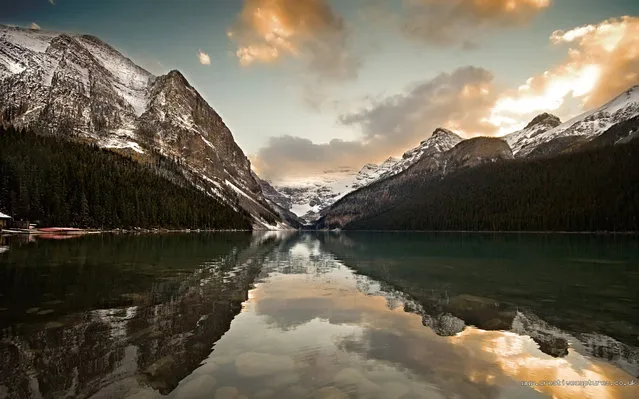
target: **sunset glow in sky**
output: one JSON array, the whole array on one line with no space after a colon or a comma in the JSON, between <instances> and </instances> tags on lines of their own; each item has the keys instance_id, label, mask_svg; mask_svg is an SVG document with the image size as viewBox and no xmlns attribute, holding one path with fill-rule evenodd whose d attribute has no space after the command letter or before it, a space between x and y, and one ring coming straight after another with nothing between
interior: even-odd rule
<instances>
[{"instance_id":1,"label":"sunset glow in sky","mask_svg":"<svg viewBox=\"0 0 639 399\"><path fill-rule=\"evenodd\" d=\"M416 145L440 125L467 137L479 135L502 135L525 126L537 113L552 112L564 120L604 103L639 81L639 2L628 0L589 1L575 0L313 0L157 0L92 2L81 0L4 0L0 23L50 30L88 33L98 36L156 75L178 68L222 116L240 145L250 156L257 171L266 177L305 176L344 166L358 168L368 162L379 162Z\"/></svg>"}]
</instances>

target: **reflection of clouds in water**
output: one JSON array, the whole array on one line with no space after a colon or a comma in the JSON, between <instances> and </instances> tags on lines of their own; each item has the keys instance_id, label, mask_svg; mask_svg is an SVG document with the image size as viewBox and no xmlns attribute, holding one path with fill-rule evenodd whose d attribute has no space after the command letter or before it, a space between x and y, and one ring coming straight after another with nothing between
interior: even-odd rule
<instances>
[{"instance_id":1,"label":"reflection of clouds in water","mask_svg":"<svg viewBox=\"0 0 639 399\"><path fill-rule=\"evenodd\" d=\"M613 366L581 355L571 348L567 356L559 359L544 355L529 336L534 329L548 330L548 325L528 322L520 332L485 331L470 326L460 333L462 320L449 315L421 319L424 310L388 285L355 273L348 266L351 254L336 255L328 252L316 235L300 235L278 242L277 238L260 236L249 254L233 251L222 258L203 263L202 270L182 281L175 305L165 304L154 320L156 338L146 336L145 324L132 329L136 324L128 322L127 334L144 334L137 342L141 351L122 353L123 363L136 364L125 359L138 359L145 375L155 372L157 381L167 378L165 373L178 366L188 375L168 397L215 397L217 392L232 393L236 397L309 398L318 393L322 395L381 398L451 397L486 398L587 397L620 398L638 396L631 388L555 388L540 392L521 386L519 380L565 379L580 380L625 379L630 377ZM118 390L106 390L113 396L129 387L127 394L139 397L161 396L157 390L150 390L138 376L118 382ZM108 342L109 334L121 335L118 320L134 314L124 311L114 314L103 312L100 319L109 326L102 331ZM484 306L487 299L467 295L450 298L450 302L459 302L461 308ZM240 315L228 307L243 300L254 273L261 275L254 289L249 290ZM178 354L196 350L196 363L184 363ZM211 343L218 339L205 333L215 330L222 333L230 328L209 353ZM273 251L255 251L266 244L278 247ZM191 373L201 359L207 356L206 360ZM408 313L403 309L412 309L418 314ZM140 319L140 310L132 321Z\"/></svg>"},{"instance_id":2,"label":"reflection of clouds in water","mask_svg":"<svg viewBox=\"0 0 639 399\"><path fill-rule=\"evenodd\" d=\"M609 364L589 359L572 350L563 358L555 358L541 353L534 342L529 337L521 336L511 332L487 331L476 329L469 329L450 339L454 344L479 349L482 356L499 367L504 374L517 381L585 380L602 381L629 380L631 376ZM564 398L613 398L636 397L636 388L610 387L589 387L585 388L565 386L560 388L550 387L539 387L540 391L546 394L552 394Z\"/></svg>"},{"instance_id":3,"label":"reflection of clouds in water","mask_svg":"<svg viewBox=\"0 0 639 399\"><path fill-rule=\"evenodd\" d=\"M273 272L250 293L251 298L245 305L248 311L235 320L231 332L218 343L211 359L217 355L234 357L243 352L266 352L279 356L285 355L293 358L299 374L294 379L318 387L328 384L357 396L367 396L366 392L383 393L399 385L410 387L412 394L421 397L437 397L439 392L472 398L541 397L553 394L558 397L606 397L613 398L634 397L631 388L540 388L540 392L521 386L520 380L571 379L611 380L629 378L627 374L608 364L597 362L572 351L564 358L553 358L541 352L531 338L504 331L485 331L470 327L452 337L440 337L424 326L419 315L404 312L401 305L389 307L389 303L401 301L401 295L385 292L379 284L363 276L356 276L328 254L320 254L322 259L313 259L315 246L303 241L291 247L290 257L307 259L296 274L279 274L277 265L267 265ZM235 375L237 385L241 385L244 377ZM318 380L304 380L313 375ZM358 289L368 287L364 293Z\"/></svg>"},{"instance_id":4,"label":"reflection of clouds in water","mask_svg":"<svg viewBox=\"0 0 639 399\"><path fill-rule=\"evenodd\" d=\"M303 240L301 240L296 243L291 247L290 252L291 256L296 257L300 257L308 259L312 257L316 257L322 254L319 247L319 241L315 240L312 240L310 236L306 236Z\"/></svg>"}]
</instances>

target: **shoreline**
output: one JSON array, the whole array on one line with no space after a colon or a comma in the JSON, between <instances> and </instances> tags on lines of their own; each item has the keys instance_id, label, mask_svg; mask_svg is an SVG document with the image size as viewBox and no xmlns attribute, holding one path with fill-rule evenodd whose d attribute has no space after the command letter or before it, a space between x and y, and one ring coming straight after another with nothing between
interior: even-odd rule
<instances>
[{"instance_id":1,"label":"shoreline","mask_svg":"<svg viewBox=\"0 0 639 399\"><path fill-rule=\"evenodd\" d=\"M8 229L0 230L0 235L5 236L15 235L28 236L54 236L58 235L71 236L79 236L93 234L129 234L134 233L147 234L170 233L194 233L217 232L251 232L257 230L237 229L166 229L162 228L152 229L141 228L125 229L118 228L116 229L88 229L66 228L46 228L46 230L40 229Z\"/></svg>"},{"instance_id":2,"label":"shoreline","mask_svg":"<svg viewBox=\"0 0 639 399\"><path fill-rule=\"evenodd\" d=\"M86 229L63 227L58 228L28 229L6 229L0 230L0 236L12 236L16 235L29 236L53 236L57 235L72 236L79 236L93 234L155 234L178 233L204 233L227 232L255 232L284 231L330 233L398 233L431 233L454 234L526 234L547 235L551 234L572 235L639 235L639 231L533 231L523 230L519 231L507 230L494 231L492 230L378 230L336 230L320 229L316 230L310 229L281 230L259 229L194 229L140 228L90 229Z\"/></svg>"},{"instance_id":3,"label":"shoreline","mask_svg":"<svg viewBox=\"0 0 639 399\"><path fill-rule=\"evenodd\" d=\"M361 232L384 233L449 233L490 234L558 234L609 235L639 235L639 231L571 231L559 230L555 231L551 230L474 230L382 230L378 229L370 230L341 230L337 231L324 229L322 230L307 230L309 231L330 232L334 233L349 232Z\"/></svg>"}]
</instances>

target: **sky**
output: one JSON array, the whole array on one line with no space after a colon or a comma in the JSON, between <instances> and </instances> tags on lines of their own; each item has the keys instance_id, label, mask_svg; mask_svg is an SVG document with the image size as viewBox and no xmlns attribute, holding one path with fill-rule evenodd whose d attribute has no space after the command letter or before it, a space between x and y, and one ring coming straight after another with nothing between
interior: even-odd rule
<instances>
[{"instance_id":1,"label":"sky","mask_svg":"<svg viewBox=\"0 0 639 399\"><path fill-rule=\"evenodd\" d=\"M584 0L118 0L98 1L76 0L0 0L0 23L98 36L155 75L178 69L222 117L260 175L275 180L304 177L340 167L359 168L369 162L379 163L418 144L441 125L467 138L480 135L497 136L522 128L537 114L551 111L563 120L600 105L639 82L639 3L635 0L588 1Z\"/></svg>"}]
</instances>

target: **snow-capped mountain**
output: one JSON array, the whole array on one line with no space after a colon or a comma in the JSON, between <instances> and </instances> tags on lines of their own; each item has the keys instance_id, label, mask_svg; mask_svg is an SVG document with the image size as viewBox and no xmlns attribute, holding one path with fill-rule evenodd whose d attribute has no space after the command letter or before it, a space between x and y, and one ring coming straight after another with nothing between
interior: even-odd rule
<instances>
[{"instance_id":1,"label":"snow-capped mountain","mask_svg":"<svg viewBox=\"0 0 639 399\"><path fill-rule=\"evenodd\" d=\"M511 147L516 157L521 157L551 155L566 150L584 143L600 135L613 126L633 118L639 115L639 86L634 86L621 94L611 101L599 107L577 116L563 123L555 116L548 114L541 114L522 130L514 132L503 137Z\"/></svg>"},{"instance_id":2,"label":"snow-capped mountain","mask_svg":"<svg viewBox=\"0 0 639 399\"><path fill-rule=\"evenodd\" d=\"M145 162L158 154L177 160L191 182L220 200L248 211L253 217L256 227L268 228L285 227L279 215L271 209L262 194L260 186L252 175L250 162L234 140L232 134L220 117L177 70L161 76L154 76L96 37L0 26L0 123L33 130L39 133L61 135L129 154Z\"/></svg>"},{"instance_id":3,"label":"snow-capped mountain","mask_svg":"<svg viewBox=\"0 0 639 399\"><path fill-rule=\"evenodd\" d=\"M391 176L401 172L407 169L425 156L431 156L437 153L446 152L454 147L463 140L460 136L447 129L441 128L442 127L436 129L428 139L422 141L420 145L404 153L401 160L390 170L388 174L381 176L383 178Z\"/></svg>"},{"instance_id":4,"label":"snow-capped mountain","mask_svg":"<svg viewBox=\"0 0 639 399\"><path fill-rule=\"evenodd\" d=\"M324 171L321 175L311 176L300 179L290 179L273 181L269 182L275 191L264 191L267 198L298 216L306 223L310 223L317 219L321 210L329 206L344 195L352 191L369 178L369 173L375 173L373 165L369 165L360 172L347 167Z\"/></svg>"},{"instance_id":5,"label":"snow-capped mountain","mask_svg":"<svg viewBox=\"0 0 639 399\"><path fill-rule=\"evenodd\" d=\"M319 218L322 211L349 193L379 180L393 176L405 170L425 156L429 156L449 150L462 141L461 137L447 129L437 128L429 138L422 141L418 146L407 151L400 158L390 157L379 165L371 163L364 165L359 171L348 168L341 168L322 172L322 175L301 180L286 180L270 182L276 190L275 192L265 192L267 198L294 213L308 223L313 222Z\"/></svg>"},{"instance_id":6,"label":"snow-capped mountain","mask_svg":"<svg viewBox=\"0 0 639 399\"><path fill-rule=\"evenodd\" d=\"M502 138L509 144L514 154L522 154L522 149L528 145L541 135L554 128L560 125L561 123L560 119L556 116L548 113L543 113L534 118L524 129L508 134Z\"/></svg>"},{"instance_id":7,"label":"snow-capped mountain","mask_svg":"<svg viewBox=\"0 0 639 399\"><path fill-rule=\"evenodd\" d=\"M423 182L435 178L443 178L450 173L460 169L470 168L483 164L513 159L513 154L511 149L505 141L497 138L478 137L466 140L461 140L454 146L446 151L440 151L441 147L424 153L418 160L405 170L378 182L358 189L323 211L321 217L315 225L320 228L342 228L355 221L389 209L400 201L410 197L414 188Z\"/></svg>"}]
</instances>

